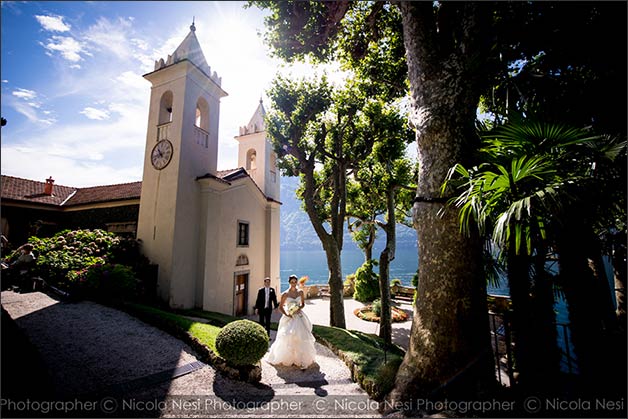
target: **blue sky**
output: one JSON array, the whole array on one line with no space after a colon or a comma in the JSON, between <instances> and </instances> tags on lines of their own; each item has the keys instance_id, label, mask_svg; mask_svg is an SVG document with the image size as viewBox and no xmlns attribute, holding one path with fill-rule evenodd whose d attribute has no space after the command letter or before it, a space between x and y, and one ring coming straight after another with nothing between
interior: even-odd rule
<instances>
[{"instance_id":1,"label":"blue sky","mask_svg":"<svg viewBox=\"0 0 628 419\"><path fill-rule=\"evenodd\" d=\"M188 33L194 15L197 36L209 65L222 79L222 87L230 95L221 100L218 170L237 167L237 143L234 139L239 126L246 125L277 72L299 76L314 74L311 66L303 64L288 67L271 58L258 33L263 30L263 12L255 8L243 9L243 2L181 2L151 1L34 2L3 1L1 7L1 114L9 122L1 131L1 174L43 181L51 175L58 184L78 187L141 181L150 91L150 83L140 76L154 70L154 61L172 53Z\"/></svg>"}]
</instances>

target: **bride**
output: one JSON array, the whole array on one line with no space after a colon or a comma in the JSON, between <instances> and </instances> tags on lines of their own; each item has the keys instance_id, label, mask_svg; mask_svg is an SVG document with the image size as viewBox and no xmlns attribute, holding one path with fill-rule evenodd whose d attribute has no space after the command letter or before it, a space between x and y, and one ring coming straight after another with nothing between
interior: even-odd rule
<instances>
[{"instance_id":1,"label":"bride","mask_svg":"<svg viewBox=\"0 0 628 419\"><path fill-rule=\"evenodd\" d=\"M305 369L314 362L316 353L315 344L315 339L312 334L312 325L308 317L302 311L304 304L304 298L303 291L296 288L298 280L295 275L291 275L289 279L290 288L282 294L279 309L283 315L280 320L277 331L276 339L270 348L267 360L270 364L296 365L302 369Z\"/></svg>"}]
</instances>

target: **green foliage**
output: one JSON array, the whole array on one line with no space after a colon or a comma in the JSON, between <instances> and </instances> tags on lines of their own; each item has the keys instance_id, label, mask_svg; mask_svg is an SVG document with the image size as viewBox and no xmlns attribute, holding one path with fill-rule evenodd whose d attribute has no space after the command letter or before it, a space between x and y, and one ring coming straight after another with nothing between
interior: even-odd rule
<instances>
[{"instance_id":1,"label":"green foliage","mask_svg":"<svg viewBox=\"0 0 628 419\"><path fill-rule=\"evenodd\" d=\"M371 307L372 312L378 317L381 317L381 309L382 311L381 303L381 299L377 298L372 302Z\"/></svg>"},{"instance_id":2,"label":"green foliage","mask_svg":"<svg viewBox=\"0 0 628 419\"><path fill-rule=\"evenodd\" d=\"M412 286L416 289L418 289L418 280L419 276L418 271L413 275L413 277L411 281Z\"/></svg>"},{"instance_id":3,"label":"green foliage","mask_svg":"<svg viewBox=\"0 0 628 419\"><path fill-rule=\"evenodd\" d=\"M393 286L395 285L400 286L402 283L400 279L396 278L395 278L391 280L390 284Z\"/></svg>"},{"instance_id":4,"label":"green foliage","mask_svg":"<svg viewBox=\"0 0 628 419\"><path fill-rule=\"evenodd\" d=\"M122 299L135 297L138 290L138 281L133 270L128 266L117 264L94 264L82 270L68 272L67 279L74 285L72 288L77 289L81 292L83 296L96 299Z\"/></svg>"},{"instance_id":5,"label":"green foliage","mask_svg":"<svg viewBox=\"0 0 628 419\"><path fill-rule=\"evenodd\" d=\"M140 252L138 242L132 239L119 237L114 234L97 229L93 230L64 230L49 238L30 237L29 242L34 245L34 252L37 257L37 267L40 274L50 283L67 292L76 291L90 297L132 296L136 294L138 285L137 278L143 274L148 261Z\"/></svg>"},{"instance_id":6,"label":"green foliage","mask_svg":"<svg viewBox=\"0 0 628 419\"><path fill-rule=\"evenodd\" d=\"M377 262L374 260L368 260L361 267L357 269L355 275L356 275L354 299L361 302L369 302L380 296L378 277L373 271L373 267Z\"/></svg>"},{"instance_id":7,"label":"green foliage","mask_svg":"<svg viewBox=\"0 0 628 419\"><path fill-rule=\"evenodd\" d=\"M34 251L37 256L37 266L50 282L69 289L70 285L67 281L67 275L71 271L84 269L92 265L107 263L111 258L111 249L120 243L120 239L113 234L100 230L64 230L49 238L43 238L31 237L28 241L34 245Z\"/></svg>"},{"instance_id":8,"label":"green foliage","mask_svg":"<svg viewBox=\"0 0 628 419\"><path fill-rule=\"evenodd\" d=\"M267 333L263 327L257 323L249 320L238 320L225 325L216 338L216 348L220 356L235 365L251 365L255 364L261 360L268 348L269 339Z\"/></svg>"},{"instance_id":9,"label":"green foliage","mask_svg":"<svg viewBox=\"0 0 628 419\"><path fill-rule=\"evenodd\" d=\"M261 9L266 9L271 12L265 17L265 26L272 29L264 34L264 41L270 47L273 54L287 61L302 60L308 53L316 61L325 61L334 56L334 47L328 40L337 36L341 27L337 24L348 7L348 3L340 2L315 2L293 1L276 2L264 1L249 1L246 7L255 6Z\"/></svg>"},{"instance_id":10,"label":"green foliage","mask_svg":"<svg viewBox=\"0 0 628 419\"><path fill-rule=\"evenodd\" d=\"M510 123L483 134L484 139L480 157L483 163L468 170L459 164L452 168L442 189L443 194L450 185L458 186L460 195L450 201L460 209L460 229L467 235L476 221L481 233L490 237L502 251L512 239L516 253L533 254L534 241L546 240L549 222L564 211L589 189L596 173L591 167L599 166L618 155L617 149L625 148L625 142L609 148L609 158L594 150L604 150L605 137L591 135L589 130L572 128L561 124L543 123L529 120Z\"/></svg>"}]
</instances>

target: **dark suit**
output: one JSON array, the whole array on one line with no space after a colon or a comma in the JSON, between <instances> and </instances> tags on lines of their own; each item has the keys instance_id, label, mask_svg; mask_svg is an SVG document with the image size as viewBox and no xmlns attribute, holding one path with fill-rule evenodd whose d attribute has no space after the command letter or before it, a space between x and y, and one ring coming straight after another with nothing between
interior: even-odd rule
<instances>
[{"instance_id":1,"label":"dark suit","mask_svg":"<svg viewBox=\"0 0 628 419\"><path fill-rule=\"evenodd\" d=\"M271 316L273 308L277 309L278 305L276 294L274 288L269 287L269 296L268 307L265 307L265 287L261 287L258 291L256 302L254 308L258 310L259 316L259 320L260 324L264 327L270 336L270 324Z\"/></svg>"}]
</instances>

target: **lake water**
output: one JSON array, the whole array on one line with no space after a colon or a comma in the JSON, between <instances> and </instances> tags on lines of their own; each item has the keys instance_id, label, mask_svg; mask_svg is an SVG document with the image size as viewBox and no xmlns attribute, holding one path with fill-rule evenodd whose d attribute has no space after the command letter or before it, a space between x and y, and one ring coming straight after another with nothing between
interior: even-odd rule
<instances>
[{"instance_id":1,"label":"lake water","mask_svg":"<svg viewBox=\"0 0 628 419\"><path fill-rule=\"evenodd\" d=\"M326 257L324 250L280 250L280 263L281 291L288 289L288 278L292 273L299 277L307 275L309 278L308 285L321 284L327 284L329 276ZM418 249L397 249L395 257L390 266L390 279L399 278L404 286L412 286L411 281L417 270L418 264ZM343 279L348 275L354 273L364 262L364 254L358 250L348 249L341 252ZM489 294L508 295L508 288L504 281L499 288L489 287ZM380 249L376 249L373 253L374 257L379 258Z\"/></svg>"}]
</instances>

